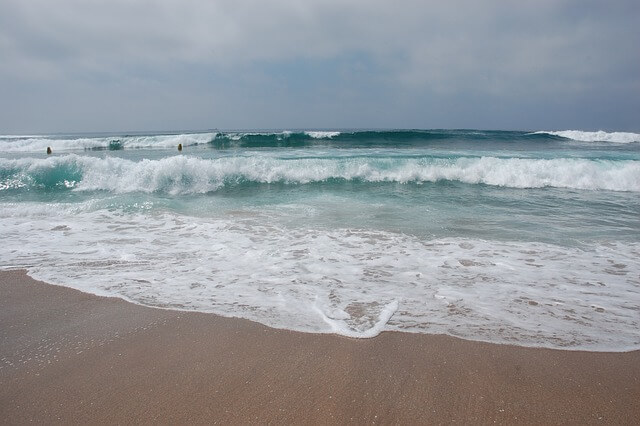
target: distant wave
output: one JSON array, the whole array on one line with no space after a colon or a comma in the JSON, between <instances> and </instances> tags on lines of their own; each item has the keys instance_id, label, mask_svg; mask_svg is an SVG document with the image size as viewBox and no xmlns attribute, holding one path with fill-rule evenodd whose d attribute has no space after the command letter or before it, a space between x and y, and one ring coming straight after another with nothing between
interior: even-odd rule
<instances>
[{"instance_id":1,"label":"distant wave","mask_svg":"<svg viewBox=\"0 0 640 426\"><path fill-rule=\"evenodd\" d=\"M506 135L520 137L523 132L476 132L453 130L360 130L356 131L310 131L294 132L290 131L274 132L221 132L217 134L212 142L213 146L219 148L234 148L301 147L319 145L329 145L339 147L358 147L393 146L397 147L406 146L418 146L432 141L457 139L466 140L471 140L475 139L484 140L488 137L500 140L504 139Z\"/></svg>"},{"instance_id":2,"label":"distant wave","mask_svg":"<svg viewBox=\"0 0 640 426\"><path fill-rule=\"evenodd\" d=\"M320 140L329 140L340 135L339 131L307 131L301 132L282 131L278 132L234 132L192 133L164 135L113 136L103 137L66 137L38 135L0 135L0 149L5 152L45 152L49 146L54 152L65 152L83 150L157 149L174 149L180 143L184 147L207 144L215 148L240 147L253 147L304 146Z\"/></svg>"},{"instance_id":3,"label":"distant wave","mask_svg":"<svg viewBox=\"0 0 640 426\"><path fill-rule=\"evenodd\" d=\"M320 139L329 138L329 139L340 135L341 133L342 132L332 131L305 131L307 132L303 132L313 138Z\"/></svg>"},{"instance_id":4,"label":"distant wave","mask_svg":"<svg viewBox=\"0 0 640 426\"><path fill-rule=\"evenodd\" d=\"M460 142L507 142L556 141L563 138L548 132L529 133L516 131L442 130L364 130L350 131L316 130L294 131L224 131L205 133L193 133L158 135L84 136L26 136L8 135L0 136L0 151L5 152L33 152L44 153L49 146L54 152L63 152L91 150L152 149L175 149L179 143L186 147L200 145L207 145L215 149L242 148L277 148L318 146L351 147L415 147L428 146L431 142L446 141L451 143Z\"/></svg>"},{"instance_id":5,"label":"distant wave","mask_svg":"<svg viewBox=\"0 0 640 426\"><path fill-rule=\"evenodd\" d=\"M623 143L640 142L640 134L619 132L587 132L574 130L529 132L515 131L447 130L432 129L434 130L366 130L348 131L316 130L294 131L224 131L205 133L193 133L158 135L132 135L92 137L38 136L32 135L26 136L8 135L0 136L0 150L4 152L33 152L44 153L49 146L55 152L64 152L90 150L153 149L175 149L179 143L185 147L200 145L206 145L216 149L241 148L278 148L318 146L351 147L421 147L436 142L454 143L458 142L471 143L497 142L502 143L555 142L567 139L586 142L604 142Z\"/></svg>"},{"instance_id":6,"label":"distant wave","mask_svg":"<svg viewBox=\"0 0 640 426\"><path fill-rule=\"evenodd\" d=\"M537 134L546 134L583 142L602 142L625 143L640 142L640 134L627 132L606 132L602 131L590 132L575 130L565 130L563 131L544 131L534 132Z\"/></svg>"},{"instance_id":7,"label":"distant wave","mask_svg":"<svg viewBox=\"0 0 640 426\"><path fill-rule=\"evenodd\" d=\"M8 135L0 135L0 140L9 139L17 139L38 138L46 138L51 136L43 135L32 134L30 135L25 134L23 135L12 135L6 134Z\"/></svg>"},{"instance_id":8,"label":"distant wave","mask_svg":"<svg viewBox=\"0 0 640 426\"><path fill-rule=\"evenodd\" d=\"M268 131L262 132L221 132L217 133L211 142L212 146L218 148L253 147L257 148L262 147L301 147L309 145L313 145L317 142L323 140L329 140L341 134L341 132L333 131L311 131L295 132L286 130L275 132Z\"/></svg>"},{"instance_id":9,"label":"distant wave","mask_svg":"<svg viewBox=\"0 0 640 426\"><path fill-rule=\"evenodd\" d=\"M237 157L214 159L203 159L187 156L175 156L157 160L132 161L114 157L99 158L71 155L38 159L29 158L12 160L0 158L0 190L47 189L104 190L118 193L133 192L161 192L173 194L190 194L213 192L225 186L253 183L307 184L321 182L380 182L419 183L449 181L517 188L561 187L585 190L640 191L640 162L628 160L624 161L573 159L536 159L481 157L438 158L428 157L401 158L397 157L381 157L299 158L283 159L266 156Z\"/></svg>"},{"instance_id":10,"label":"distant wave","mask_svg":"<svg viewBox=\"0 0 640 426\"><path fill-rule=\"evenodd\" d=\"M54 152L80 150L117 150L129 148L139 149L144 148L151 148L162 149L175 148L179 144L190 146L209 143L215 138L216 133L196 133L188 134L164 135L117 136L105 137L65 137L43 136L0 136L0 150L7 152L45 152L49 146Z\"/></svg>"}]
</instances>

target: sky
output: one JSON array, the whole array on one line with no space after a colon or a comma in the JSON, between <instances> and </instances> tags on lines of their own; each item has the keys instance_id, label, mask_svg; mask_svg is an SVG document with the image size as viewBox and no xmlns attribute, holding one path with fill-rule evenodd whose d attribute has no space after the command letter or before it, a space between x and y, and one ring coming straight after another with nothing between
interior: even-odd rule
<instances>
[{"instance_id":1,"label":"sky","mask_svg":"<svg viewBox=\"0 0 640 426\"><path fill-rule=\"evenodd\" d=\"M640 1L636 0L503 0L397 1L361 0L1 0L0 5L0 134L71 132L232 129L455 128L543 130L577 130L640 131Z\"/></svg>"}]
</instances>

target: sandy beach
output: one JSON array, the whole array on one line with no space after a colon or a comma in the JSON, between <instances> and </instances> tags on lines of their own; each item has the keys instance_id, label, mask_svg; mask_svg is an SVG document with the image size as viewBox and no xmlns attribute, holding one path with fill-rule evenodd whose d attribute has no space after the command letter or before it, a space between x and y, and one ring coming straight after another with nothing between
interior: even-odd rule
<instances>
[{"instance_id":1,"label":"sandy beach","mask_svg":"<svg viewBox=\"0 0 640 426\"><path fill-rule=\"evenodd\" d=\"M21 271L0 272L0 420L2 424L50 423L101 424L146 423L178 423L413 424L459 423L474 424L545 424L576 423L636 424L640 416L640 351L621 353L595 353L526 348L460 340L452 337L386 332L373 339L359 340L330 335L316 335L273 329L245 320L224 318L213 315L146 308L117 299L99 297L35 281Z\"/></svg>"}]
</instances>

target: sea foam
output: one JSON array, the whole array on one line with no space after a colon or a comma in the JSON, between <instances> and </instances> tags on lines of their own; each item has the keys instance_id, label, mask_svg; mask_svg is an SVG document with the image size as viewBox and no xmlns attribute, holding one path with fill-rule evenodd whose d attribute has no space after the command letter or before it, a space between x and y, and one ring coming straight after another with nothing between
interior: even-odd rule
<instances>
[{"instance_id":1,"label":"sea foam","mask_svg":"<svg viewBox=\"0 0 640 426\"><path fill-rule=\"evenodd\" d=\"M215 138L216 133L196 133L192 134L158 135L123 136L99 137L76 137L30 136L19 137L5 136L0 138L0 148L5 152L37 152L44 153L49 146L54 153L59 152L83 150L114 150L130 148L135 149L174 149L181 143L184 147L209 143Z\"/></svg>"},{"instance_id":2,"label":"sea foam","mask_svg":"<svg viewBox=\"0 0 640 426\"><path fill-rule=\"evenodd\" d=\"M566 130L562 131L545 131L535 132L538 134L548 134L574 140L586 142L602 142L625 143L640 142L640 134L628 132L609 132L601 131L591 132L575 130Z\"/></svg>"},{"instance_id":3,"label":"sea foam","mask_svg":"<svg viewBox=\"0 0 640 426\"><path fill-rule=\"evenodd\" d=\"M0 189L35 188L72 188L79 191L111 191L116 193L137 192L163 192L173 194L195 194L215 191L224 186L254 183L304 184L333 181L420 183L447 181L457 181L469 184L481 184L514 188L535 188L552 187L591 190L631 191L640 193L640 162L631 160L618 161L566 158L542 159L481 157L436 158L430 157L405 158L387 157L289 158L262 155L240 156L206 159L188 156L175 156L154 160L133 161L115 157L98 158L72 154L41 159L25 158L16 160L0 159Z\"/></svg>"},{"instance_id":4,"label":"sea foam","mask_svg":"<svg viewBox=\"0 0 640 426\"><path fill-rule=\"evenodd\" d=\"M313 138L319 139L323 139L327 138L329 139L340 135L341 133L342 132L332 131L306 131L305 134L306 134Z\"/></svg>"},{"instance_id":5,"label":"sea foam","mask_svg":"<svg viewBox=\"0 0 640 426\"><path fill-rule=\"evenodd\" d=\"M640 348L639 286L640 244L609 242L578 248L531 242L492 241L466 238L427 238L379 230L338 228L334 229L285 227L274 222L258 208L208 217L187 216L161 212L125 213L117 209L95 210L92 201L81 205L24 203L4 205L0 212L0 267L24 267L36 278L102 295L117 296L143 305L208 312L251 319L274 327L319 333L336 333L352 337L372 337L385 330L448 334L474 340L557 348L595 350L627 350Z\"/></svg>"},{"instance_id":6,"label":"sea foam","mask_svg":"<svg viewBox=\"0 0 640 426\"><path fill-rule=\"evenodd\" d=\"M5 137L0 144L17 150L0 152L0 268L24 267L36 278L98 294L116 296L144 305L207 312L250 319L278 328L368 338L387 330L447 334L475 340L566 349L616 351L640 349L640 259L638 203L640 188L640 144L572 142L555 135L518 132L449 130L346 131L335 135L299 132L223 132L198 135L145 135L111 138ZM202 145L178 153L176 143ZM44 154L48 145L53 145L53 156Z\"/></svg>"}]
</instances>

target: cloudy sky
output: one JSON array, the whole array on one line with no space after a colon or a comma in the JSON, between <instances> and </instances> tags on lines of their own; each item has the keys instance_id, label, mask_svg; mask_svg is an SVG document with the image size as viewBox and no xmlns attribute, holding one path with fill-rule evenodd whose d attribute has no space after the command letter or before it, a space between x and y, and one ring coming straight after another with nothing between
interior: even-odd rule
<instances>
[{"instance_id":1,"label":"cloudy sky","mask_svg":"<svg viewBox=\"0 0 640 426\"><path fill-rule=\"evenodd\" d=\"M0 1L0 133L62 132L279 128L431 128L640 130L640 0L539 0L527 2L512 0L389 1L363 0L4 0Z\"/></svg>"}]
</instances>

